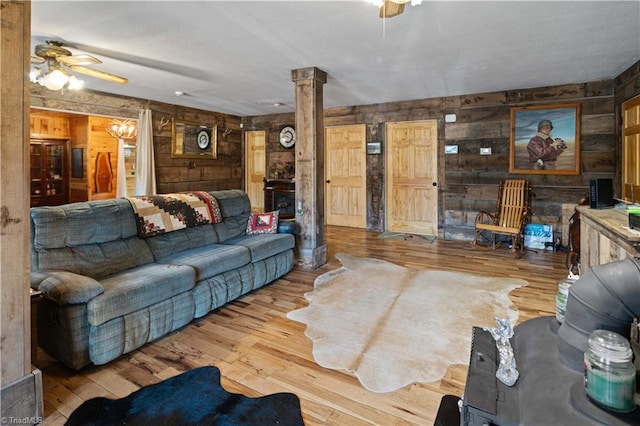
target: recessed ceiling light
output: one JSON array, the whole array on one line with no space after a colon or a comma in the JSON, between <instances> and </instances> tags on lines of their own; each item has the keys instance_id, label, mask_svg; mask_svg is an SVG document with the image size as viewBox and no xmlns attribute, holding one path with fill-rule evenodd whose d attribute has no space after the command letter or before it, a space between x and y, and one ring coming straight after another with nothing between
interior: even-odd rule
<instances>
[{"instance_id":1,"label":"recessed ceiling light","mask_svg":"<svg viewBox=\"0 0 640 426\"><path fill-rule=\"evenodd\" d=\"M184 95L184 92L182 91L175 91L175 95L179 97Z\"/></svg>"},{"instance_id":2,"label":"recessed ceiling light","mask_svg":"<svg viewBox=\"0 0 640 426\"><path fill-rule=\"evenodd\" d=\"M284 103L280 102L277 102L272 105L275 107L280 107L284 106Z\"/></svg>"}]
</instances>

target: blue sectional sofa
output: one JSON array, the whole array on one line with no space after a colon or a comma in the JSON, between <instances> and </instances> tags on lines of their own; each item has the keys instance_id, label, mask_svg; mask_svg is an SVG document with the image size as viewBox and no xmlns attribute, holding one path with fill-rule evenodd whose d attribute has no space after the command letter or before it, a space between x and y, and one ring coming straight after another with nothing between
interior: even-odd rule
<instances>
[{"instance_id":1,"label":"blue sectional sofa","mask_svg":"<svg viewBox=\"0 0 640 426\"><path fill-rule=\"evenodd\" d=\"M137 224L139 220L129 200L124 198L76 203L52 207L35 207L31 209L31 287L42 292L44 297L38 306L38 342L40 347L64 364L74 369L79 369L91 363L101 365L180 328L213 310L288 273L293 267L295 237L290 234L246 234L250 205L248 195L239 189L208 192L217 202L223 220L164 233L141 239Z\"/></svg>"}]
</instances>

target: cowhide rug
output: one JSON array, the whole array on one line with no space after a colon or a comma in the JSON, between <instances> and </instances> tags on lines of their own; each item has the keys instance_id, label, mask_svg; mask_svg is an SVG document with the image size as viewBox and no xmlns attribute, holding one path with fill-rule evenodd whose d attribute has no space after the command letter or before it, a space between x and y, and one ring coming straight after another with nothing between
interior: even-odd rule
<instances>
[{"instance_id":1,"label":"cowhide rug","mask_svg":"<svg viewBox=\"0 0 640 426\"><path fill-rule=\"evenodd\" d=\"M509 291L529 284L520 279L485 277L455 272L410 269L377 259L361 258L342 253L335 256L344 266L317 277L314 291L304 295L311 302L307 307L290 312L287 318L307 324L306 334L313 342L313 357L322 367L353 372L367 390L380 393L393 391L415 382L433 382L442 378L450 364L469 364L472 326L495 327L495 317L508 318L515 324L519 314L508 297Z\"/></svg>"},{"instance_id":2,"label":"cowhide rug","mask_svg":"<svg viewBox=\"0 0 640 426\"><path fill-rule=\"evenodd\" d=\"M276 426L280 425L295 426L304 426L298 397L292 393L284 392L254 398L228 392L221 386L220 370L214 366L206 366L193 369L155 384L144 387L123 398L113 400L102 397L97 397L83 402L70 416L65 426L113 426L117 425L150 426L168 425L192 426Z\"/></svg>"}]
</instances>

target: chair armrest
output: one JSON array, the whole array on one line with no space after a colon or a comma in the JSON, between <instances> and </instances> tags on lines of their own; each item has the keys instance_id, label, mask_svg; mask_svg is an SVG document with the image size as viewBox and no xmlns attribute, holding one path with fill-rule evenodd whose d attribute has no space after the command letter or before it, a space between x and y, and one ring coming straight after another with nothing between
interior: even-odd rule
<instances>
[{"instance_id":1,"label":"chair armrest","mask_svg":"<svg viewBox=\"0 0 640 426\"><path fill-rule=\"evenodd\" d=\"M43 271L41 272L32 272L31 277L31 287L42 292L44 297L60 305L87 303L91 299L104 292L104 288L100 282L90 277L77 274L65 271Z\"/></svg>"},{"instance_id":2,"label":"chair armrest","mask_svg":"<svg viewBox=\"0 0 640 426\"><path fill-rule=\"evenodd\" d=\"M475 223L491 224L495 224L496 220L496 215L485 211L479 211L476 216L475 221Z\"/></svg>"}]
</instances>

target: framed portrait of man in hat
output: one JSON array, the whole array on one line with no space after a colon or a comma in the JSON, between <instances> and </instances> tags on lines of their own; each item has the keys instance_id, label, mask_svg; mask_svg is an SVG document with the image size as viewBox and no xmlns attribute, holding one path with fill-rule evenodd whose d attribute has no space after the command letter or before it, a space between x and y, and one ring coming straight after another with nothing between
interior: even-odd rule
<instances>
[{"instance_id":1,"label":"framed portrait of man in hat","mask_svg":"<svg viewBox=\"0 0 640 426\"><path fill-rule=\"evenodd\" d=\"M537 106L513 107L511 111L510 160L509 172L523 174L551 174L580 175L580 129L581 103L572 104Z\"/></svg>"}]
</instances>

